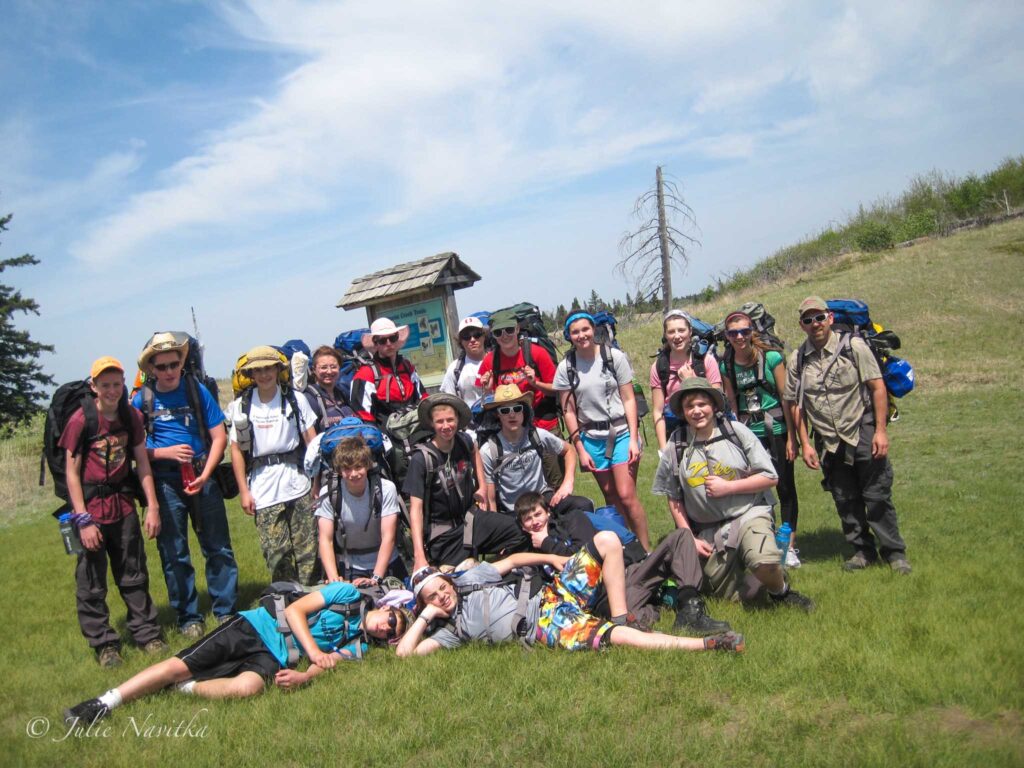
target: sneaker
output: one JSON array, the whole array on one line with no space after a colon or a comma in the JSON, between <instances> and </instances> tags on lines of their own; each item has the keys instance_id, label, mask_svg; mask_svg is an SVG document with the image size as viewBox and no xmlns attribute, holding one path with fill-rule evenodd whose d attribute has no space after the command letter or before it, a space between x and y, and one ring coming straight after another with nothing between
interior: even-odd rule
<instances>
[{"instance_id":1,"label":"sneaker","mask_svg":"<svg viewBox=\"0 0 1024 768\"><path fill-rule=\"evenodd\" d=\"M98 698L93 698L82 702L74 706L64 710L63 715L65 724L69 726L73 726L77 724L86 725L90 725L103 718L109 715L110 711Z\"/></svg>"},{"instance_id":2,"label":"sneaker","mask_svg":"<svg viewBox=\"0 0 1024 768\"><path fill-rule=\"evenodd\" d=\"M168 644L161 638L157 638L148 642L142 646L142 650L148 655L161 655L169 652L170 648Z\"/></svg>"},{"instance_id":3,"label":"sneaker","mask_svg":"<svg viewBox=\"0 0 1024 768\"><path fill-rule=\"evenodd\" d=\"M790 588L787 588L786 592L781 595L776 595L769 593L770 598L776 606L786 606L800 609L808 613L812 612L815 608L814 602L809 598Z\"/></svg>"},{"instance_id":4,"label":"sneaker","mask_svg":"<svg viewBox=\"0 0 1024 768\"><path fill-rule=\"evenodd\" d=\"M851 572L865 569L874 564L876 558L870 557L860 550L843 563L843 571Z\"/></svg>"},{"instance_id":5,"label":"sneaker","mask_svg":"<svg viewBox=\"0 0 1024 768\"><path fill-rule=\"evenodd\" d=\"M790 569L797 569L801 567L801 562L798 556L799 549L789 548L786 555L785 566Z\"/></svg>"},{"instance_id":6,"label":"sneaker","mask_svg":"<svg viewBox=\"0 0 1024 768\"><path fill-rule=\"evenodd\" d=\"M120 654L118 646L112 643L101 647L97 653L97 660L99 665L103 668L114 668L119 666L123 663L123 659Z\"/></svg>"},{"instance_id":7,"label":"sneaker","mask_svg":"<svg viewBox=\"0 0 1024 768\"><path fill-rule=\"evenodd\" d=\"M738 653L742 653L745 649L745 641L743 635L730 631L723 633L714 635L704 638L704 644L705 650L730 651Z\"/></svg>"},{"instance_id":8,"label":"sneaker","mask_svg":"<svg viewBox=\"0 0 1024 768\"><path fill-rule=\"evenodd\" d=\"M724 633L730 631L731 627L727 622L713 619L706 613L706 606L703 599L699 597L690 597L682 601L678 606L673 629L689 635L704 636Z\"/></svg>"},{"instance_id":9,"label":"sneaker","mask_svg":"<svg viewBox=\"0 0 1024 768\"><path fill-rule=\"evenodd\" d=\"M892 570L901 575L910 575L912 571L911 565L907 559L903 557L899 557L889 562Z\"/></svg>"},{"instance_id":10,"label":"sneaker","mask_svg":"<svg viewBox=\"0 0 1024 768\"><path fill-rule=\"evenodd\" d=\"M184 637L190 640L199 640L205 635L204 625L200 622L192 622L183 627L180 631Z\"/></svg>"}]
</instances>

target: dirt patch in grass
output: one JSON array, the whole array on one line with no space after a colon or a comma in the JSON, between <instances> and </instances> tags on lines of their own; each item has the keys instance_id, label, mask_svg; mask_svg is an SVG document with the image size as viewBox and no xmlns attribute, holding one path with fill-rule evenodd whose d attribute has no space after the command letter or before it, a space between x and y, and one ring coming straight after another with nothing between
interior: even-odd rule
<instances>
[{"instance_id":1,"label":"dirt patch in grass","mask_svg":"<svg viewBox=\"0 0 1024 768\"><path fill-rule=\"evenodd\" d=\"M991 719L976 718L960 707L952 706L932 710L921 714L919 719L933 719L942 731L954 735L966 737L980 747L993 749L1010 746L1018 758L1024 758L1024 719L1019 711L1011 710L1001 712Z\"/></svg>"}]
</instances>

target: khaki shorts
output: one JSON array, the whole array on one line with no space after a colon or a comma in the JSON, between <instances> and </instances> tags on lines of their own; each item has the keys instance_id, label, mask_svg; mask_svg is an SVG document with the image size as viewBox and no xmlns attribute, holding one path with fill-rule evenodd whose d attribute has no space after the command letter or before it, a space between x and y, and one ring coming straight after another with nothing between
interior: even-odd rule
<instances>
[{"instance_id":1,"label":"khaki shorts","mask_svg":"<svg viewBox=\"0 0 1024 768\"><path fill-rule=\"evenodd\" d=\"M747 572L761 565L781 563L781 552L776 544L772 521L768 518L757 516L748 519L738 526L739 531L733 530L730 539L734 539L737 547L713 552L704 565L705 588L712 596L729 600L750 599L760 583L752 578L746 579Z\"/></svg>"}]
</instances>

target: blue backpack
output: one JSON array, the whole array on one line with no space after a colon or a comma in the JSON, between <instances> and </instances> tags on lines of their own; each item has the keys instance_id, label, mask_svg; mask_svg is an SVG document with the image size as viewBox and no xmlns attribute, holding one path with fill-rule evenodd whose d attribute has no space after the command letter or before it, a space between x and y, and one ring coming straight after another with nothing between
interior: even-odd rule
<instances>
[{"instance_id":1,"label":"blue backpack","mask_svg":"<svg viewBox=\"0 0 1024 768\"><path fill-rule=\"evenodd\" d=\"M311 359L311 352L309 346L302 339L293 339L287 341L279 347L274 347L286 356L290 362L295 352L300 351L306 355L307 359Z\"/></svg>"},{"instance_id":2,"label":"blue backpack","mask_svg":"<svg viewBox=\"0 0 1024 768\"><path fill-rule=\"evenodd\" d=\"M365 422L357 417L345 417L325 431L321 439L320 446L321 459L329 467L334 450L341 441L347 438L362 437L378 462L383 460L385 452L382 432L378 426Z\"/></svg>"},{"instance_id":3,"label":"blue backpack","mask_svg":"<svg viewBox=\"0 0 1024 768\"><path fill-rule=\"evenodd\" d=\"M597 531L613 531L625 546L637 540L635 534L627 527L624 519L614 506L603 506L597 508L592 512L585 512L586 516Z\"/></svg>"},{"instance_id":4,"label":"blue backpack","mask_svg":"<svg viewBox=\"0 0 1024 768\"><path fill-rule=\"evenodd\" d=\"M351 395L351 383L356 373L361 366L369 361L370 357L362 347L362 335L369 332L369 327L340 332L334 342L334 348L341 353L342 361L336 385L345 395L348 400Z\"/></svg>"}]
</instances>

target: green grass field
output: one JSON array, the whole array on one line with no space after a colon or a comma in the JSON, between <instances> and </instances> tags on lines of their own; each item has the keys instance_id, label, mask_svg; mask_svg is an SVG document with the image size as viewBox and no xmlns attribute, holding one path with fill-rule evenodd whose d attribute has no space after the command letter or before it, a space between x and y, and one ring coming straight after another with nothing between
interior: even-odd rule
<instances>
[{"instance_id":1,"label":"green grass field","mask_svg":"<svg viewBox=\"0 0 1024 768\"><path fill-rule=\"evenodd\" d=\"M0 526L4 571L0 721L6 765L123 766L160 765L707 765L712 766L895 765L1024 765L1024 624L1018 602L1024 592L1022 446L1021 340L1024 329L1024 223L1016 222L896 251L847 257L817 274L758 294L778 318L782 337L797 343L796 305L807 293L864 298L877 319L897 330L918 373L918 390L902 402L902 419L890 429L896 477L895 498L914 573L902 578L881 567L850 575L839 570L846 551L831 501L812 472L798 466L801 511L798 544L805 566L793 574L793 584L819 604L815 614L756 610L712 602L712 615L727 619L748 638L746 654L655 654L619 649L595 655L480 647L408 662L378 650L364 663L344 665L295 694L274 690L250 702L207 702L169 692L121 708L94 733L66 736L59 722L61 708L104 691L150 661L128 649L124 668L99 670L78 631L74 613L73 561L62 553L48 489L7 488ZM266 575L252 523L235 506L229 507L245 602L258 594ZM4 482L33 483L35 438L4 449ZM620 334L644 379L661 331L655 323ZM649 494L654 452L641 463L641 494L657 538L671 527L664 501ZM155 546L149 545L152 592L159 606L167 604ZM753 296L742 295L695 310L709 320ZM110 600L118 626L124 630L123 607L115 593ZM580 484L585 493L597 491L589 478ZM160 616L168 627L173 619L165 606ZM186 643L170 634L175 651Z\"/></svg>"}]
</instances>

